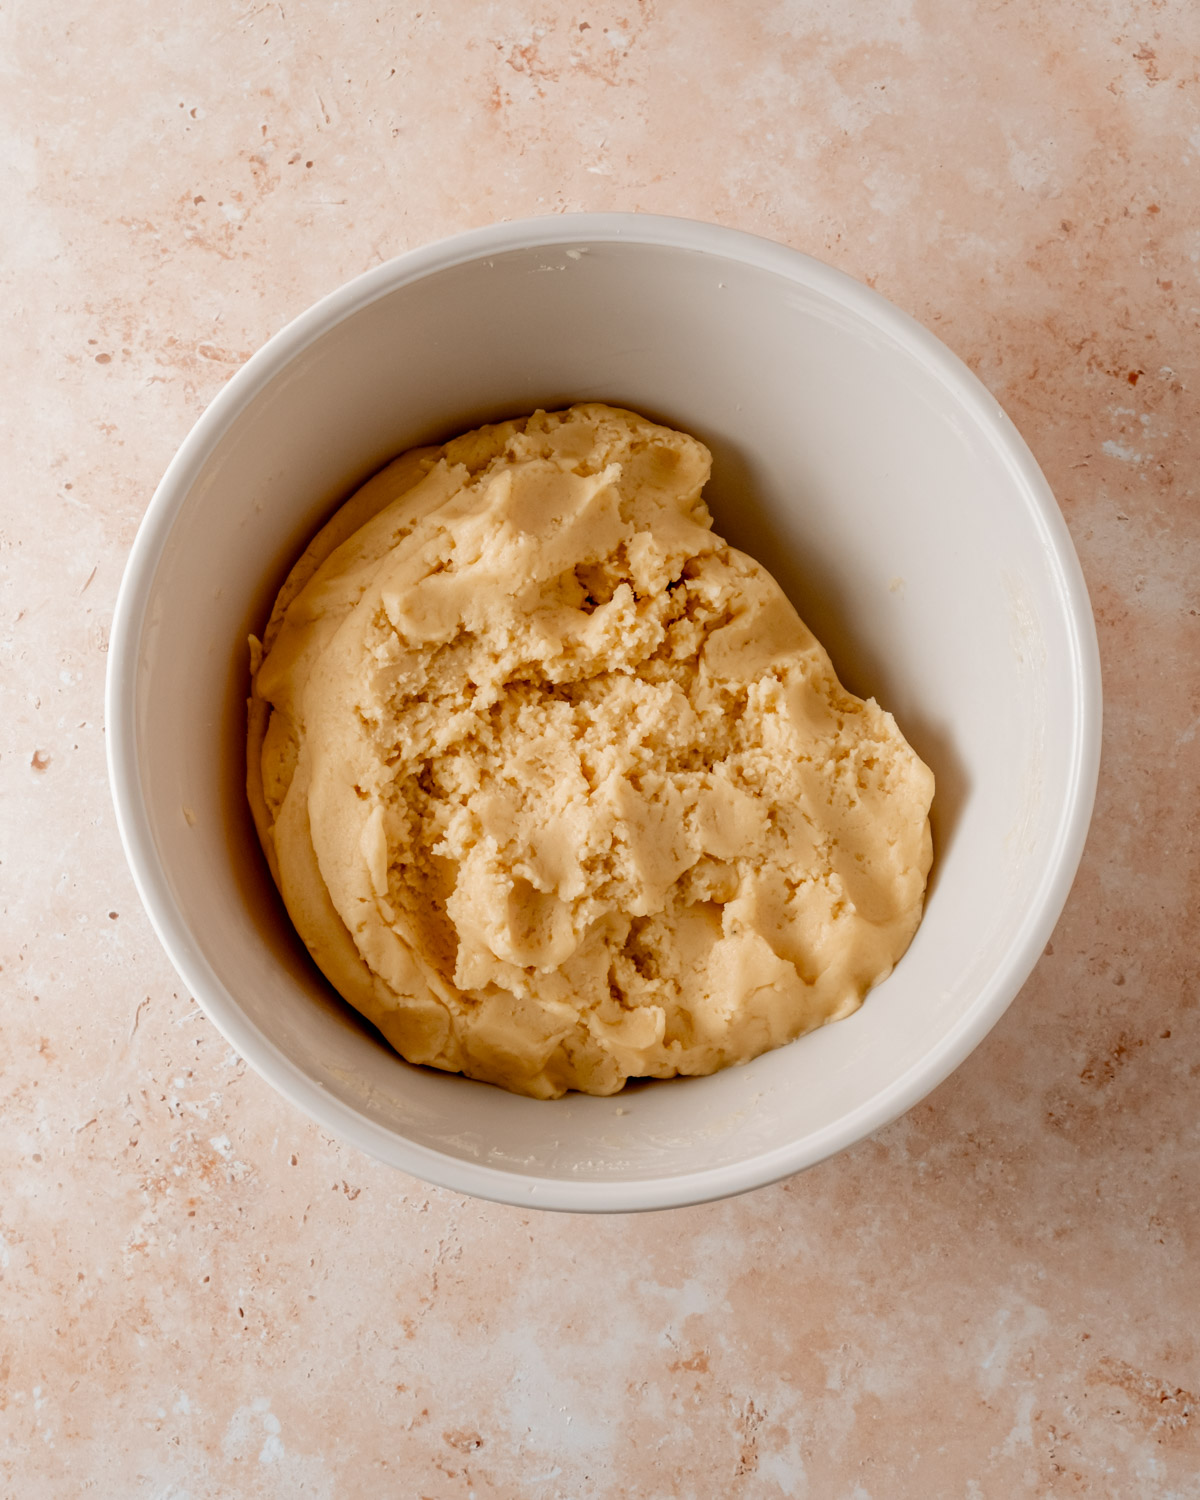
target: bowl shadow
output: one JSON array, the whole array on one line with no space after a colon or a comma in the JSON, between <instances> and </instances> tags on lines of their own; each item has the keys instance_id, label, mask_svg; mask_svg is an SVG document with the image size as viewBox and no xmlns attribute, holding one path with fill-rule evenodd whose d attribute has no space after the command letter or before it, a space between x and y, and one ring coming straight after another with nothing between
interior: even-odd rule
<instances>
[{"instance_id":1,"label":"bowl shadow","mask_svg":"<svg viewBox=\"0 0 1200 1500\"><path fill-rule=\"evenodd\" d=\"M821 569L817 555L805 555L783 534L758 490L752 463L742 448L718 434L696 433L713 453L713 476L705 493L717 530L735 546L768 567L802 618L829 652L840 681L859 697L877 697L888 708L890 674L886 660L855 630L856 602L850 590L839 588L829 570ZM930 817L934 853L927 894L936 889L941 865L953 843L970 793L970 778L951 726L943 719L911 707L903 713L902 733L935 775L936 787Z\"/></svg>"}]
</instances>

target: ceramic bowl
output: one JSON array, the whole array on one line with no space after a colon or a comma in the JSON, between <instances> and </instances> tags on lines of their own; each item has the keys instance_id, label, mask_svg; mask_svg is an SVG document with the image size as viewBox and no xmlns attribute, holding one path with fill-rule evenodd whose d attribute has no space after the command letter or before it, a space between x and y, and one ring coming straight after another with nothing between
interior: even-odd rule
<instances>
[{"instance_id":1,"label":"ceramic bowl","mask_svg":"<svg viewBox=\"0 0 1200 1500\"><path fill-rule=\"evenodd\" d=\"M1017 994L1052 932L1082 852L1097 774L1101 698L1093 617L1067 529L1036 462L992 395L935 337L862 284L792 249L712 225L636 215L582 215L494 225L401 256L335 291L272 338L223 389L183 443L152 500L130 556L112 628L107 707L110 772L121 834L148 915L187 986L232 1046L285 1096L336 1135L428 1182L511 1203L596 1211L660 1208L733 1194L808 1167L870 1134L918 1101L970 1053ZM586 399L623 404L703 438L715 456L708 498L719 531L773 570L853 691L879 698L936 775L935 859L924 919L909 952L854 1016L749 1063L708 1078L634 1084L620 1096L540 1102L402 1062L328 989L290 927L257 846L243 790L247 633L261 628L286 569L342 497L398 452L491 420Z\"/></svg>"}]
</instances>

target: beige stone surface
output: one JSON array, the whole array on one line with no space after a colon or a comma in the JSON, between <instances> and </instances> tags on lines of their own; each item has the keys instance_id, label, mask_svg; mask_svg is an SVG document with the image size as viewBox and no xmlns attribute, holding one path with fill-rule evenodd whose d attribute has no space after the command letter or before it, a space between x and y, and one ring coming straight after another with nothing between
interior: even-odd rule
<instances>
[{"instance_id":1,"label":"beige stone surface","mask_svg":"<svg viewBox=\"0 0 1200 1500\"><path fill-rule=\"evenodd\" d=\"M5 358L0 373L0 1494L7 1497L582 1497L1200 1496L1198 874L1196 786L1200 775L1200 510L1196 495L1200 321L1200 12L1190 0L917 0L854 6L830 0L589 0L576 6L426 0L422 9L326 3L15 3L0 11L0 196ZM244 1069L178 985L140 910L118 845L104 777L102 695L107 630L122 564L153 486L191 422L245 356L317 296L378 260L451 231L504 217L579 208L633 208L696 216L772 235L862 276L935 329L978 370L1017 420L1059 495L1094 594L1107 680L1106 755L1093 834L1072 899L1041 964L1001 1024L959 1072L908 1116L834 1162L739 1200L671 1214L593 1220L533 1215L425 1188L328 1139Z\"/></svg>"}]
</instances>

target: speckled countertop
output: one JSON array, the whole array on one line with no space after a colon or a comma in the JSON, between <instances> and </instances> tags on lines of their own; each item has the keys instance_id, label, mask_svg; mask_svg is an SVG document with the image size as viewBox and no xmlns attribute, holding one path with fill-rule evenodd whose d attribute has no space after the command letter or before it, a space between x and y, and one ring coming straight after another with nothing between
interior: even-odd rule
<instances>
[{"instance_id":1,"label":"speckled countertop","mask_svg":"<svg viewBox=\"0 0 1200 1500\"><path fill-rule=\"evenodd\" d=\"M423 9L352 4L22 0L0 11L3 341L0 476L0 1495L207 1500L211 1497L846 1497L1200 1497L1200 1056L1197 786L1200 779L1200 229L1200 9L1190 0L765 0L581 0L577 6L426 0ZM141 913L117 840L105 779L102 695L108 627L125 555L158 476L199 411L254 348L321 294L381 259L454 230L543 211L632 208L718 220L809 250L869 282L940 333L1006 403L1059 495L1094 596L1107 681L1106 755L1092 836L1068 910L1028 986L977 1053L924 1103L870 1141L801 1177L728 1203L666 1214L593 1220L531 1214L428 1189L330 1140L245 1069L182 990Z\"/></svg>"}]
</instances>

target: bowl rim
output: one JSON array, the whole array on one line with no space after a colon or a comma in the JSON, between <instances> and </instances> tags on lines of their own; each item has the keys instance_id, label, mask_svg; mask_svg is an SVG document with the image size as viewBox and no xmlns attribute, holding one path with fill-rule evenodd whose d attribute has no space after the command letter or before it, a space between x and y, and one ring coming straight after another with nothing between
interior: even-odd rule
<instances>
[{"instance_id":1,"label":"bowl rim","mask_svg":"<svg viewBox=\"0 0 1200 1500\"><path fill-rule=\"evenodd\" d=\"M136 888L156 934L188 989L224 1038L267 1082L321 1126L361 1149L436 1186L507 1204L592 1212L651 1210L701 1203L751 1190L815 1165L885 1126L921 1100L962 1062L998 1021L1031 973L1066 903L1087 838L1099 772L1102 702L1099 647L1085 580L1065 520L1034 457L1000 404L971 370L930 331L868 286L804 252L749 233L701 221L636 213L580 213L542 216L482 226L409 251L359 275L322 298L273 335L221 389L185 437L150 500L127 560L112 621L105 699L108 772L118 828ZM332 328L398 288L458 265L512 251L615 242L698 252L774 273L820 294L889 336L932 374L987 433L1031 507L1044 546L1054 560L1069 637L1073 714L1068 777L1054 839L1007 958L939 1044L868 1103L794 1142L731 1164L657 1177L628 1180L536 1178L446 1154L399 1136L333 1096L295 1064L247 1016L204 959L169 888L142 797L136 747L136 699L140 646L151 588L171 527L203 467L246 406L303 351Z\"/></svg>"}]
</instances>

